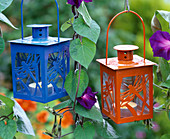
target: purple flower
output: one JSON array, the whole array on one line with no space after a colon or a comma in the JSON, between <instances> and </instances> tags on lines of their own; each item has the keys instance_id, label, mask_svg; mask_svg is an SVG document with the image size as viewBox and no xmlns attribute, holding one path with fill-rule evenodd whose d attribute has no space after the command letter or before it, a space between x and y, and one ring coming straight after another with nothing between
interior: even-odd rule
<instances>
[{"instance_id":1,"label":"purple flower","mask_svg":"<svg viewBox=\"0 0 170 139\"><path fill-rule=\"evenodd\" d=\"M156 31L151 37L149 40L152 48L153 50L154 56L161 57L162 57L167 60L170 60L170 34L168 32Z\"/></svg>"},{"instance_id":2,"label":"purple flower","mask_svg":"<svg viewBox=\"0 0 170 139\"><path fill-rule=\"evenodd\" d=\"M95 94L99 93L97 92L92 92L92 89L89 87L88 86L84 92L83 92L82 96L77 98L77 100L81 105L87 109L91 109L94 104L96 103L97 99L95 98Z\"/></svg>"},{"instance_id":3,"label":"purple flower","mask_svg":"<svg viewBox=\"0 0 170 139\"><path fill-rule=\"evenodd\" d=\"M75 5L77 9L78 9L82 2L83 1L87 3L90 2L92 2L92 0L67 0L68 2L68 4Z\"/></svg>"},{"instance_id":4,"label":"purple flower","mask_svg":"<svg viewBox=\"0 0 170 139\"><path fill-rule=\"evenodd\" d=\"M160 104L159 103L155 103L153 107L156 108L160 106Z\"/></svg>"},{"instance_id":5,"label":"purple flower","mask_svg":"<svg viewBox=\"0 0 170 139\"><path fill-rule=\"evenodd\" d=\"M160 130L160 126L155 122L153 122L153 125L152 130L156 132L158 132Z\"/></svg>"},{"instance_id":6,"label":"purple flower","mask_svg":"<svg viewBox=\"0 0 170 139\"><path fill-rule=\"evenodd\" d=\"M139 139L144 139L146 137L146 133L143 131L137 131L136 134L136 138Z\"/></svg>"}]
</instances>

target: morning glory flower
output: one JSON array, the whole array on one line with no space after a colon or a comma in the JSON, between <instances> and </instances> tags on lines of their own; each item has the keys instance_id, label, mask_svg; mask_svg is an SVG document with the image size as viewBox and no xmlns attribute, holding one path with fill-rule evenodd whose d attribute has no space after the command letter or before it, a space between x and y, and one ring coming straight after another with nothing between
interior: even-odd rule
<instances>
[{"instance_id":1,"label":"morning glory flower","mask_svg":"<svg viewBox=\"0 0 170 139\"><path fill-rule=\"evenodd\" d=\"M158 57L162 57L167 60L170 60L170 34L167 32L160 31L156 31L151 37L149 40L152 48L153 50L154 55L152 56Z\"/></svg>"},{"instance_id":2,"label":"morning glory flower","mask_svg":"<svg viewBox=\"0 0 170 139\"><path fill-rule=\"evenodd\" d=\"M88 86L84 92L83 92L82 96L77 98L77 100L81 105L87 109L91 109L96 102L98 100L95 98L95 94L99 93L97 92L92 92L92 89L89 87Z\"/></svg>"},{"instance_id":3,"label":"morning glory flower","mask_svg":"<svg viewBox=\"0 0 170 139\"><path fill-rule=\"evenodd\" d=\"M82 2L83 1L87 3L90 2L92 2L92 0L67 0L68 2L68 4L75 5L77 9L78 9Z\"/></svg>"}]
</instances>

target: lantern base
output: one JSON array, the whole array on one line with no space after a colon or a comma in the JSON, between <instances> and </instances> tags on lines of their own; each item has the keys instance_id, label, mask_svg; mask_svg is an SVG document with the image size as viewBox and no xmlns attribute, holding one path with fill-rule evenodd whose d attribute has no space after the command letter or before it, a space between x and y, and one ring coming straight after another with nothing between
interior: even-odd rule
<instances>
[{"instance_id":1,"label":"lantern base","mask_svg":"<svg viewBox=\"0 0 170 139\"><path fill-rule=\"evenodd\" d=\"M134 116L128 117L123 117L117 118L119 117L114 117L113 115L109 114L109 112L103 109L102 108L102 113L105 117L106 119L106 116L113 120L116 124L120 124L132 122L137 121L149 119L152 119L153 118L153 114L145 114L141 116L139 115L134 118ZM141 114L139 113L141 112L137 111L138 114Z\"/></svg>"},{"instance_id":2,"label":"lantern base","mask_svg":"<svg viewBox=\"0 0 170 139\"><path fill-rule=\"evenodd\" d=\"M35 96L28 96L27 93L22 92L22 94L18 92L19 93L14 93L14 98L22 99L27 100L29 100L42 103L47 103L54 100L67 96L68 96L68 95L65 89L60 88L59 87L58 92L55 92L50 95L45 99L41 97Z\"/></svg>"}]
</instances>

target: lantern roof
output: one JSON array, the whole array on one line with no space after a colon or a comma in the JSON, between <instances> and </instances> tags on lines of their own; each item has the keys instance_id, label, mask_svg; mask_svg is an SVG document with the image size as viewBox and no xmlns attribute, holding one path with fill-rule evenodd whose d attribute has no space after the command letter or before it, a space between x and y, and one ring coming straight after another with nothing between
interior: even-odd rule
<instances>
[{"instance_id":1,"label":"lantern roof","mask_svg":"<svg viewBox=\"0 0 170 139\"><path fill-rule=\"evenodd\" d=\"M43 40L35 41L31 40L33 39L32 36L28 36L30 37L26 37L23 39L12 40L8 42L21 44L36 45L47 46L61 43L71 40L71 38L60 38L60 42L58 42L58 37L50 37L49 35L48 40L44 40L43 42Z\"/></svg>"},{"instance_id":2,"label":"lantern roof","mask_svg":"<svg viewBox=\"0 0 170 139\"><path fill-rule=\"evenodd\" d=\"M26 26L29 27L34 28L32 27L36 28L39 28L53 26L50 24L31 24Z\"/></svg>"},{"instance_id":3,"label":"lantern roof","mask_svg":"<svg viewBox=\"0 0 170 139\"><path fill-rule=\"evenodd\" d=\"M119 62L118 57L108 58L107 61L107 66L106 63L106 58L101 59L97 59L96 61L105 66L112 69L113 70L119 70L133 68L142 67L146 66L157 65L157 64L149 60L145 59L145 63L144 60L144 58L137 55L133 55L133 60L131 61L120 61Z\"/></svg>"},{"instance_id":4,"label":"lantern roof","mask_svg":"<svg viewBox=\"0 0 170 139\"><path fill-rule=\"evenodd\" d=\"M49 34L49 27L53 25L50 24L30 24L32 25L27 25L27 27L31 27L32 29L32 36L26 37L22 39L23 38L19 39L10 41L8 42L22 44L34 45L47 46L57 44L71 40L71 38L60 38L60 41L58 41L58 37L50 37Z\"/></svg>"},{"instance_id":5,"label":"lantern roof","mask_svg":"<svg viewBox=\"0 0 170 139\"><path fill-rule=\"evenodd\" d=\"M131 51L139 49L139 47L134 45L118 45L112 48L116 49L114 50L121 51Z\"/></svg>"}]
</instances>

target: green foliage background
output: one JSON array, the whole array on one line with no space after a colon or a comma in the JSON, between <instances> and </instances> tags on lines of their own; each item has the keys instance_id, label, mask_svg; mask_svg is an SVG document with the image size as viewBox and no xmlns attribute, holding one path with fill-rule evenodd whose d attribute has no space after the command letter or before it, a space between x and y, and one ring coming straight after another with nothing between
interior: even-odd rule
<instances>
[{"instance_id":1,"label":"green foliage background","mask_svg":"<svg viewBox=\"0 0 170 139\"><path fill-rule=\"evenodd\" d=\"M97 44L97 49L95 57L88 70L89 78L89 84L93 89L93 91L99 91L98 95L100 98L100 76L99 65L94 59L106 57L105 56L105 48L106 32L107 26L112 17L117 13L123 10L124 6L124 0L93 0L93 3L86 4L90 13L91 17L99 24L101 28L101 32L99 40ZM135 52L142 56L143 54L143 33L142 26L138 18L132 14L128 13L121 16L117 18L111 27L109 34L109 57L116 56L116 52L113 50L113 46L120 44L134 44L139 46L141 48ZM0 87L4 87L8 88L12 90L10 55L10 49L9 44L7 41L20 38L21 37L20 28L20 0L14 0L11 6L4 11L4 13L19 30L14 30L7 25L1 22L0 25L1 26L6 44L6 47L4 53L0 55ZM56 8L54 0L24 0L24 25L35 23L42 23L49 24L47 23L54 25L50 29L50 36L57 36L57 23ZM149 43L149 39L153 33L150 27L150 23L153 15L156 10L165 10L170 11L170 3L166 3L162 0L129 0L131 10L136 11L140 15L141 15L145 23L146 29L146 58L156 62L159 60L153 56L152 50ZM170 122L165 112L158 114L154 113L154 117L153 121L156 121L160 127L160 129L157 133L152 130L147 130L144 126L140 120L140 122L118 125L114 124L111 120L110 122L116 129L121 138L131 139L136 138L136 132L139 131L146 133L146 138L151 139L159 139L161 135L165 134L170 133ZM71 12L71 6L66 4L66 0L58 0L60 11L60 25L66 21L73 16ZM74 30L70 29L64 32L60 32L62 37L72 37ZM28 36L32 34L30 28L24 27L24 36ZM164 21L162 26L164 30L168 28L168 23L164 23ZM155 90L155 95L158 96L162 93L160 90ZM71 65L73 66L73 61L71 61ZM157 100L161 102L163 100L159 99Z\"/></svg>"}]
</instances>

